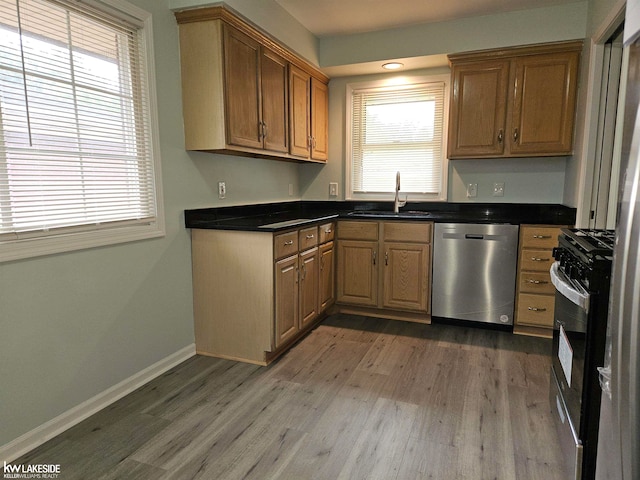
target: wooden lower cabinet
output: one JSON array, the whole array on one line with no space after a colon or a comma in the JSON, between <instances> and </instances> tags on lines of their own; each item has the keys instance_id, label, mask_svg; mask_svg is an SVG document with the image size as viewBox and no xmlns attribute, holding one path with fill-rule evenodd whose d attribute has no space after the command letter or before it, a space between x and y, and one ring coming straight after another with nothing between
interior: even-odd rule
<instances>
[{"instance_id":1,"label":"wooden lower cabinet","mask_svg":"<svg viewBox=\"0 0 640 480\"><path fill-rule=\"evenodd\" d=\"M299 276L298 255L277 261L275 265L275 346L276 348L283 344L298 333L300 329L298 309L299 283Z\"/></svg>"},{"instance_id":2,"label":"wooden lower cabinet","mask_svg":"<svg viewBox=\"0 0 640 480\"><path fill-rule=\"evenodd\" d=\"M300 270L299 293L299 308L300 328L304 328L315 320L319 314L319 252L317 248L301 253L299 257Z\"/></svg>"},{"instance_id":3,"label":"wooden lower cabinet","mask_svg":"<svg viewBox=\"0 0 640 480\"><path fill-rule=\"evenodd\" d=\"M555 299L555 289L550 279L550 269L554 261L552 249L557 245L561 227L557 226L533 225L521 225L520 230L520 236L517 281L516 306L516 313L514 323L514 333L551 337L553 332Z\"/></svg>"},{"instance_id":4,"label":"wooden lower cabinet","mask_svg":"<svg viewBox=\"0 0 640 480\"><path fill-rule=\"evenodd\" d=\"M264 365L268 364L312 327L332 303L334 298L333 265L333 243L335 227L333 222L278 233L197 229L192 229L192 255L196 351L200 354Z\"/></svg>"},{"instance_id":5,"label":"wooden lower cabinet","mask_svg":"<svg viewBox=\"0 0 640 480\"><path fill-rule=\"evenodd\" d=\"M425 322L429 322L430 300L431 243L432 224L428 222L401 222L341 221L338 226L337 259L337 302L340 310L358 313L353 307L367 308L359 313Z\"/></svg>"},{"instance_id":6,"label":"wooden lower cabinet","mask_svg":"<svg viewBox=\"0 0 640 480\"><path fill-rule=\"evenodd\" d=\"M320 268L319 283L319 312L325 312L335 301L335 280L334 243L331 241L320 246L319 251Z\"/></svg>"},{"instance_id":7,"label":"wooden lower cabinet","mask_svg":"<svg viewBox=\"0 0 640 480\"><path fill-rule=\"evenodd\" d=\"M399 243L384 243L384 288L383 307L388 308L395 308L413 310L426 312L430 295L429 288L429 272L430 246L425 244Z\"/></svg>"},{"instance_id":8,"label":"wooden lower cabinet","mask_svg":"<svg viewBox=\"0 0 640 480\"><path fill-rule=\"evenodd\" d=\"M377 254L378 246L377 242L350 240L338 240L337 263L338 285L337 302L346 303L356 305L377 306L377 287L378 281Z\"/></svg>"}]
</instances>

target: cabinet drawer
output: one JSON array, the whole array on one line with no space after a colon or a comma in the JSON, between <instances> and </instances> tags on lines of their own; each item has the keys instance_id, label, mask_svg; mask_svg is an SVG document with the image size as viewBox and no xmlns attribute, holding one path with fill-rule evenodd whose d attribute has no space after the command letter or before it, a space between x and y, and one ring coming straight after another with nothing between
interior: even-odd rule
<instances>
[{"instance_id":1,"label":"cabinet drawer","mask_svg":"<svg viewBox=\"0 0 640 480\"><path fill-rule=\"evenodd\" d=\"M550 249L558 245L558 237L560 233L560 228L556 227L523 226L521 229L521 248L527 248Z\"/></svg>"},{"instance_id":2,"label":"cabinet drawer","mask_svg":"<svg viewBox=\"0 0 640 480\"><path fill-rule=\"evenodd\" d=\"M319 243L321 244L325 243L334 239L335 235L335 222L331 222L329 223L323 224L319 226Z\"/></svg>"},{"instance_id":3,"label":"cabinet drawer","mask_svg":"<svg viewBox=\"0 0 640 480\"><path fill-rule=\"evenodd\" d=\"M519 286L519 291L526 293L549 294L555 294L555 289L550 280L550 276L548 272L528 272L524 271L520 273Z\"/></svg>"},{"instance_id":4,"label":"cabinet drawer","mask_svg":"<svg viewBox=\"0 0 640 480\"><path fill-rule=\"evenodd\" d=\"M553 328L554 312L555 295L550 295L520 294L518 297L517 324L524 325Z\"/></svg>"},{"instance_id":5,"label":"cabinet drawer","mask_svg":"<svg viewBox=\"0 0 640 480\"><path fill-rule=\"evenodd\" d=\"M384 241L415 242L430 243L431 239L431 223L399 222L384 222Z\"/></svg>"},{"instance_id":6,"label":"cabinet drawer","mask_svg":"<svg viewBox=\"0 0 640 480\"><path fill-rule=\"evenodd\" d=\"M555 261L552 255L552 250L545 250L527 249L521 251L520 258L520 265L519 267L521 271L527 271L549 272L551 266Z\"/></svg>"},{"instance_id":7,"label":"cabinet drawer","mask_svg":"<svg viewBox=\"0 0 640 480\"><path fill-rule=\"evenodd\" d=\"M317 225L313 227L306 228L299 230L299 250L305 250L313 247L318 244L318 230Z\"/></svg>"},{"instance_id":8,"label":"cabinet drawer","mask_svg":"<svg viewBox=\"0 0 640 480\"><path fill-rule=\"evenodd\" d=\"M276 259L277 259L294 254L298 252L298 231L294 231L285 233L274 236L274 254Z\"/></svg>"},{"instance_id":9,"label":"cabinet drawer","mask_svg":"<svg viewBox=\"0 0 640 480\"><path fill-rule=\"evenodd\" d=\"M378 222L358 221L340 221L338 224L338 236L340 239L363 240L369 240L374 241L378 239Z\"/></svg>"}]
</instances>

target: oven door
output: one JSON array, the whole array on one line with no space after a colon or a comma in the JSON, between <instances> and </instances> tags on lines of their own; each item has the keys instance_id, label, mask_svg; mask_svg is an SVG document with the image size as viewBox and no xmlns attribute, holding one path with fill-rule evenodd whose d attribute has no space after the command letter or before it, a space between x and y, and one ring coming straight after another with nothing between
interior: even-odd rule
<instances>
[{"instance_id":1,"label":"oven door","mask_svg":"<svg viewBox=\"0 0 640 480\"><path fill-rule=\"evenodd\" d=\"M581 410L588 315L590 295L581 285L565 276L558 268L558 261L551 268L551 280L556 289L555 300L551 384L551 405L558 428L563 450L571 478L581 478L581 473L583 432L580 432L581 420Z\"/></svg>"}]
</instances>

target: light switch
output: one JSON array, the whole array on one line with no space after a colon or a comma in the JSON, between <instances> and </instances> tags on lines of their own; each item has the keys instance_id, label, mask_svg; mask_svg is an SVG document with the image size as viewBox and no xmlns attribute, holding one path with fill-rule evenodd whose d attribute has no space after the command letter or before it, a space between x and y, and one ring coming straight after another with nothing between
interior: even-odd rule
<instances>
[{"instance_id":1,"label":"light switch","mask_svg":"<svg viewBox=\"0 0 640 480\"><path fill-rule=\"evenodd\" d=\"M219 182L218 183L218 187L219 199L224 199L226 195L226 183L223 181Z\"/></svg>"},{"instance_id":2,"label":"light switch","mask_svg":"<svg viewBox=\"0 0 640 480\"><path fill-rule=\"evenodd\" d=\"M330 182L329 185L329 196L335 197L338 196L338 183L336 182Z\"/></svg>"}]
</instances>

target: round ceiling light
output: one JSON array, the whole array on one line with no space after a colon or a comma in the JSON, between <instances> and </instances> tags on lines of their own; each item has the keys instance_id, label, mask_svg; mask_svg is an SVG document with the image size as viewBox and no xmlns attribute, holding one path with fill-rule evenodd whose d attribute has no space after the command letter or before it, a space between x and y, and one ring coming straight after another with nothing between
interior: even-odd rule
<instances>
[{"instance_id":1,"label":"round ceiling light","mask_svg":"<svg viewBox=\"0 0 640 480\"><path fill-rule=\"evenodd\" d=\"M404 66L402 63L398 62L390 62L382 65L383 68L389 70L395 70L400 69Z\"/></svg>"}]
</instances>

